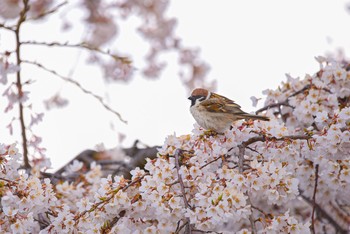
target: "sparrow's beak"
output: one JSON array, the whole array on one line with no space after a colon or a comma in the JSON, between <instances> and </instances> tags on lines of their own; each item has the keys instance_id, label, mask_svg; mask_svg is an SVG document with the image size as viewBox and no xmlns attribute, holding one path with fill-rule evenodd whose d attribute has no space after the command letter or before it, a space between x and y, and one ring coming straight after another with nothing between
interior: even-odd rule
<instances>
[{"instance_id":1,"label":"sparrow's beak","mask_svg":"<svg viewBox=\"0 0 350 234\"><path fill-rule=\"evenodd\" d=\"M191 100L191 106L195 105L196 98L193 96L188 97L189 100Z\"/></svg>"}]
</instances>

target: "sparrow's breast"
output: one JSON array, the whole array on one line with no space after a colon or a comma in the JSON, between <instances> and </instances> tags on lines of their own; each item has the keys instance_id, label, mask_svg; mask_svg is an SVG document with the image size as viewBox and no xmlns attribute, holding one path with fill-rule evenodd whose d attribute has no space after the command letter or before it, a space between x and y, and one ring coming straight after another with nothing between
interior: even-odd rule
<instances>
[{"instance_id":1,"label":"sparrow's breast","mask_svg":"<svg viewBox=\"0 0 350 234\"><path fill-rule=\"evenodd\" d=\"M209 130L213 130L217 132L221 133L228 129L232 122L228 119L226 115L217 113L209 112L203 107L199 105L195 105L190 108L190 111L197 123L203 128Z\"/></svg>"}]
</instances>

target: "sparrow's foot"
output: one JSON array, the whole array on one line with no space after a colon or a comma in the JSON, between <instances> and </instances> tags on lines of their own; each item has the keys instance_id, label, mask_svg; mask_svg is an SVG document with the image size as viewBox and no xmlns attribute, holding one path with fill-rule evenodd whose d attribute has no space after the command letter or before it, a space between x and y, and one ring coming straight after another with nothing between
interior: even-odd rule
<instances>
[{"instance_id":1,"label":"sparrow's foot","mask_svg":"<svg viewBox=\"0 0 350 234\"><path fill-rule=\"evenodd\" d=\"M205 136L217 136L219 133L213 130L205 130L204 133Z\"/></svg>"}]
</instances>

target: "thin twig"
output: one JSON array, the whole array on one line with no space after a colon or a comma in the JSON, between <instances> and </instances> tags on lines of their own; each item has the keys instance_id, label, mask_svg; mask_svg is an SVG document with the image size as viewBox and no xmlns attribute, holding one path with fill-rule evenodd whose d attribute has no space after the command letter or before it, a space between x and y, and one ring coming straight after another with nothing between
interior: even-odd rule
<instances>
[{"instance_id":1,"label":"thin twig","mask_svg":"<svg viewBox=\"0 0 350 234\"><path fill-rule=\"evenodd\" d=\"M315 169L315 182L313 194L313 201L312 201L313 203L311 219L311 232L314 234L315 234L315 220L314 216L316 207L316 194L317 192L318 178L319 164L316 164Z\"/></svg>"},{"instance_id":2,"label":"thin twig","mask_svg":"<svg viewBox=\"0 0 350 234\"><path fill-rule=\"evenodd\" d=\"M279 137L281 138L271 137L259 136L253 137L242 143L243 146L246 147L251 144L257 142L264 142L268 139L278 141L282 141L290 139L291 140L308 140L312 138L311 136L303 135L286 135L288 136Z\"/></svg>"},{"instance_id":3,"label":"thin twig","mask_svg":"<svg viewBox=\"0 0 350 234\"><path fill-rule=\"evenodd\" d=\"M301 93L302 93L307 90L310 89L311 86L309 85L305 85L307 86L304 86L301 90L297 91L289 96L288 98L296 96Z\"/></svg>"},{"instance_id":4,"label":"thin twig","mask_svg":"<svg viewBox=\"0 0 350 234\"><path fill-rule=\"evenodd\" d=\"M65 81L74 85L80 89L83 92L89 95L90 95L100 102L100 103L106 109L117 116L121 122L126 123L128 122L122 118L121 115L121 114L114 110L106 104L103 100L103 98L86 89L78 82L70 78L59 74L54 70L49 69L37 62L25 60L22 60L23 63L31 64L36 66L48 72L49 72L57 77L58 77Z\"/></svg>"},{"instance_id":5,"label":"thin twig","mask_svg":"<svg viewBox=\"0 0 350 234\"><path fill-rule=\"evenodd\" d=\"M42 13L32 18L28 18L27 21L32 20L36 20L41 18L47 15L57 12L60 8L68 3L68 1L65 1L61 3L56 6L50 10Z\"/></svg>"},{"instance_id":6,"label":"thin twig","mask_svg":"<svg viewBox=\"0 0 350 234\"><path fill-rule=\"evenodd\" d=\"M292 107L289 103L288 105L288 101L282 101L284 102L275 103L268 105L259 109L255 112L255 114L259 114L259 113L264 111L270 109L270 108L279 107L283 105L283 106L287 106Z\"/></svg>"},{"instance_id":7,"label":"thin twig","mask_svg":"<svg viewBox=\"0 0 350 234\"><path fill-rule=\"evenodd\" d=\"M320 214L320 217L324 218L333 226L336 231L336 233L345 234L349 233L348 232L348 231L340 226L335 219L324 210L321 206L316 203L314 204L312 200L302 194L301 195L301 197L308 203L313 206L318 214ZM302 191L300 192L302 193Z\"/></svg>"},{"instance_id":8,"label":"thin twig","mask_svg":"<svg viewBox=\"0 0 350 234\"><path fill-rule=\"evenodd\" d=\"M0 180L7 181L5 182L11 183L15 183L15 184L18 182L10 180L9 180L5 178L0 177Z\"/></svg>"},{"instance_id":9,"label":"thin twig","mask_svg":"<svg viewBox=\"0 0 350 234\"><path fill-rule=\"evenodd\" d=\"M266 106L257 110L255 113L257 114L263 111L267 110L271 108L278 107L280 108L282 106L288 106L293 108L294 107L290 105L288 101L289 98L292 97L293 97L301 93L302 93L308 89L310 89L310 85L308 85L304 86L301 90L295 92L288 97L287 98L286 100L278 103L274 103Z\"/></svg>"},{"instance_id":10,"label":"thin twig","mask_svg":"<svg viewBox=\"0 0 350 234\"><path fill-rule=\"evenodd\" d=\"M0 28L3 28L9 30L13 32L15 32L15 26L6 26L5 24L1 23L0 24Z\"/></svg>"},{"instance_id":11,"label":"thin twig","mask_svg":"<svg viewBox=\"0 0 350 234\"><path fill-rule=\"evenodd\" d=\"M185 187L180 173L179 155L181 154L181 150L179 149L178 148L175 152L175 164L177 172L178 180L180 185L181 191L183 198L186 210L189 206L189 205L188 201L186 197ZM187 221L185 233L187 234L191 234L192 233L190 224L190 220L188 216L186 219Z\"/></svg>"},{"instance_id":12,"label":"thin twig","mask_svg":"<svg viewBox=\"0 0 350 234\"><path fill-rule=\"evenodd\" d=\"M16 74L17 77L16 84L18 92L19 112L19 117L21 128L22 143L23 149L24 168L28 168L27 169L31 167L29 162L28 153L27 137L26 132L26 127L24 117L23 106L21 100L23 93L21 79L21 71L19 70ZM28 0L23 0L23 8L21 12L14 32L15 32L16 48L16 54L17 66L21 67L20 66L22 62L21 57L21 50L20 31L22 23L26 20L26 15L29 9L28 2Z\"/></svg>"},{"instance_id":13,"label":"thin twig","mask_svg":"<svg viewBox=\"0 0 350 234\"><path fill-rule=\"evenodd\" d=\"M190 223L186 222L184 223L176 229L175 234L179 234L182 229L188 224Z\"/></svg>"},{"instance_id":14,"label":"thin twig","mask_svg":"<svg viewBox=\"0 0 350 234\"><path fill-rule=\"evenodd\" d=\"M92 205L92 208L89 209L82 212L74 218L76 221L80 219L82 217L87 213L89 213L93 211L98 207L101 205L103 206L109 202L119 190L125 191L130 187L139 182L147 175L147 173L134 180L124 187L113 190L109 197L103 200Z\"/></svg>"},{"instance_id":15,"label":"thin twig","mask_svg":"<svg viewBox=\"0 0 350 234\"><path fill-rule=\"evenodd\" d=\"M258 211L264 215L265 217L269 215L266 213L261 209L253 205L251 205L251 209L252 208Z\"/></svg>"},{"instance_id":16,"label":"thin twig","mask_svg":"<svg viewBox=\"0 0 350 234\"><path fill-rule=\"evenodd\" d=\"M110 223L109 226L111 228L118 222L120 218L125 217L123 216L127 213L125 212L127 211L123 210L117 215L119 216L114 217Z\"/></svg>"},{"instance_id":17,"label":"thin twig","mask_svg":"<svg viewBox=\"0 0 350 234\"><path fill-rule=\"evenodd\" d=\"M199 168L202 169L212 163L216 161L221 158L223 157L219 156L218 157L208 162Z\"/></svg>"},{"instance_id":18,"label":"thin twig","mask_svg":"<svg viewBox=\"0 0 350 234\"><path fill-rule=\"evenodd\" d=\"M193 229L194 232L203 233L211 233L222 234L222 232L209 231L205 231L197 229Z\"/></svg>"},{"instance_id":19,"label":"thin twig","mask_svg":"<svg viewBox=\"0 0 350 234\"><path fill-rule=\"evenodd\" d=\"M262 154L258 151L248 146L246 146L246 149L248 149L260 155Z\"/></svg>"},{"instance_id":20,"label":"thin twig","mask_svg":"<svg viewBox=\"0 0 350 234\"><path fill-rule=\"evenodd\" d=\"M115 54L110 53L110 51L104 51L97 47L95 47L84 42L83 43L71 44L67 42L63 43L59 42L47 42L27 41L23 41L22 44L25 45L35 45L53 47L55 46L60 47L74 48L81 49L85 49L90 51L94 51L104 55L107 55L111 57L116 60L118 60L124 63L131 63L130 59L127 57L119 56Z\"/></svg>"}]
</instances>

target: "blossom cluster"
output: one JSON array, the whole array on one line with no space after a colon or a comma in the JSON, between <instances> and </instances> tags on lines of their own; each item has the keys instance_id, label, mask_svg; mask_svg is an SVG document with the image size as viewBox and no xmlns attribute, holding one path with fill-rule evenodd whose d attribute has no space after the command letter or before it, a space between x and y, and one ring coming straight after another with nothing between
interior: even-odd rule
<instances>
[{"instance_id":1,"label":"blossom cluster","mask_svg":"<svg viewBox=\"0 0 350 234\"><path fill-rule=\"evenodd\" d=\"M155 159L147 159L144 168L136 168L130 172L131 179L118 175L105 176L101 166L94 162L86 170L82 162L76 161L66 167L65 173L48 173L49 160L36 154L44 155L44 149L38 146L41 139L33 134L24 142L35 149L36 155L28 162L28 157L23 157L15 144L9 145L0 144L0 233L186 233L192 232L241 233L288 233L349 232L350 154L350 79L349 64L345 61L337 61L331 58L317 57L320 68L317 72L302 79L287 75L287 81L277 88L264 91L266 95L265 107L257 111L271 117L269 122L245 120L236 121L224 134L218 134L195 126L192 133L184 136L168 136ZM183 83L190 89L199 86L215 86L206 83L205 79L209 66L199 58L199 50L183 46L175 33L176 19L165 16L168 0L138 1L134 0L108 1L94 1L82 0L80 4L87 14L85 21L89 29L85 40L80 44L73 44L25 42L18 39L22 22L40 20L54 13L66 4L45 0L26 1L4 0L0 2L0 17L6 21L0 28L17 34L17 50L10 52L0 52L0 83L7 86L3 95L9 100L5 112L11 111L15 104L31 110L31 105L27 103L28 93L22 86L32 81L20 79L20 58L15 65L8 58L14 53L19 57L19 47L27 44L36 45L76 47L92 51L90 61L103 66L105 78L109 81L129 81L135 69L130 59L102 49L118 35L119 25L115 18L136 15L142 19L138 31L150 46L143 75L147 77L158 77L167 63L160 61L161 52L176 51L181 65L187 68L180 72ZM42 120L43 113L26 112L31 121L29 126L22 126L22 134L29 132L31 127ZM46 101L47 108L64 106L68 102L58 94ZM12 73L18 73L17 83L10 80ZM29 64L45 67L37 63L25 61ZM12 131L12 121L8 127ZM101 58L106 55L110 60Z\"/></svg>"},{"instance_id":2,"label":"blossom cluster","mask_svg":"<svg viewBox=\"0 0 350 234\"><path fill-rule=\"evenodd\" d=\"M166 66L166 62L161 59L162 53L171 51L175 52L178 58L180 70L180 77L184 85L190 90L199 85L214 88L216 82L208 83L206 80L206 76L209 69L209 65L200 58L198 49L184 46L180 37L175 33L175 29L177 22L176 18L167 16L166 11L169 4L168 0L137 1L133 0L122 0L109 3L102 1L97 1L81 0L81 9L85 9L88 15L85 20L90 32L86 39L86 43L91 47L96 48L100 48L109 44L118 36L118 32L122 30L122 19L127 19L133 16L140 18L140 25L137 26L136 32L142 36L149 46L149 51L144 55L146 65L141 68L135 68L131 58L120 56L112 56L112 58L106 59L96 53L92 54L90 61L97 63L103 68L104 78L108 81L122 81L127 82L131 80L134 70L141 70L144 77L151 78L158 78Z\"/></svg>"},{"instance_id":3,"label":"blossom cluster","mask_svg":"<svg viewBox=\"0 0 350 234\"><path fill-rule=\"evenodd\" d=\"M143 169L137 168L130 172L132 176L130 180L118 175L103 177L103 172L99 164L93 163L88 171L82 170L82 163L76 161L66 168L65 174L51 174L45 173L35 165L30 171L20 170L21 156L15 145L0 145L0 183L1 231L16 233L72 233L76 232L89 233L184 233L188 230L219 233L307 233L325 230L330 233L338 231L345 232L349 230L348 215L350 184L350 137L349 133L350 109L346 91L350 78L350 72L334 60L318 57L321 69L312 76L308 75L303 80L287 77L287 82L277 89L267 91L266 108L262 110L271 118L269 122L245 120L236 121L223 135L202 129L196 124L191 134L178 137L174 135L167 137L162 147L158 151L158 158L148 159Z\"/></svg>"},{"instance_id":4,"label":"blossom cluster","mask_svg":"<svg viewBox=\"0 0 350 234\"><path fill-rule=\"evenodd\" d=\"M345 94L350 76L346 70L335 61L318 58L321 66L320 71L301 80L288 77L288 81L279 89L265 91L269 94L265 104L273 106L267 113L272 119L268 122L237 121L224 135L208 132L196 126L192 134L179 137L169 135L155 160L148 160L143 170L138 168L131 171L132 177L129 181L120 176L102 178L101 167L95 164L91 165L91 169L74 181L64 180L60 183L52 183L49 178L45 178L38 167L33 167L30 173L20 170L21 157L15 145L1 145L0 153L1 171L1 230L15 233L32 232L55 233L80 231L85 232L109 231L113 233L141 233L145 231L151 233L183 232L186 226L194 230L224 232L269 232L308 233L310 225L315 221L313 228L317 230L336 228L309 215L315 204L322 207L323 212L330 213L346 223L344 207L348 202L346 195L349 191L350 170L349 147L350 142L349 131L350 110ZM67 170L66 177L81 170L81 164L75 161Z\"/></svg>"}]
</instances>

